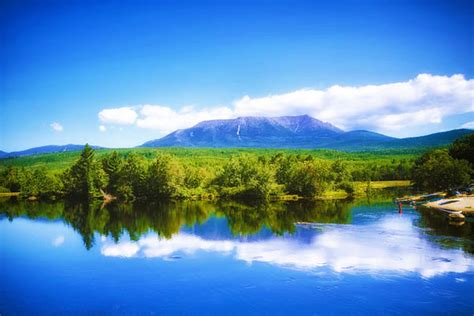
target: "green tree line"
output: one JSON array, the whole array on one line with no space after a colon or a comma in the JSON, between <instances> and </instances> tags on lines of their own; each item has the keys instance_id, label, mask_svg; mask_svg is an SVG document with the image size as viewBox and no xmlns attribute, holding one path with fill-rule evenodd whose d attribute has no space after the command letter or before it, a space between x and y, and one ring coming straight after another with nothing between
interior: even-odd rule
<instances>
[{"instance_id":1,"label":"green tree line","mask_svg":"<svg viewBox=\"0 0 474 316\"><path fill-rule=\"evenodd\" d=\"M347 164L340 160L332 161L314 158L308 155L277 154L271 157L246 154L231 156L223 165L202 167L184 163L172 155L159 153L151 160L133 153L124 156L115 151L96 159L94 150L90 146L86 145L77 161L69 168L59 174L51 174L40 168L32 171L27 168L6 168L0 176L1 186L10 191L20 191L22 196L48 197L61 196L77 199L89 199L108 194L125 201L176 198L204 198L215 197L251 199L266 199L273 195L291 194L307 197L313 197L321 194L329 188L344 188L351 192L352 175Z\"/></svg>"},{"instance_id":2,"label":"green tree line","mask_svg":"<svg viewBox=\"0 0 474 316\"><path fill-rule=\"evenodd\" d=\"M474 134L457 139L448 149L437 149L427 152L417 159L413 168L413 174L412 178L416 189L427 192L448 190L452 190L467 186L471 184L474 173Z\"/></svg>"},{"instance_id":3,"label":"green tree line","mask_svg":"<svg viewBox=\"0 0 474 316\"><path fill-rule=\"evenodd\" d=\"M53 173L44 168L11 167L0 169L0 191L20 192L25 197L49 198L63 196L74 199L91 199L108 194L124 201L169 199L170 198L194 198L203 199L215 197L262 200L273 196L288 195L295 195L303 197L313 197L320 196L328 190L344 190L349 195L354 193L353 181L390 180L412 180L417 189L426 191L451 189L470 184L473 174L473 135L455 141L448 149L437 149L424 153L415 161L408 159L375 160L357 162L341 159L321 159L309 154L280 152L269 155L245 152L228 157L224 162L215 160L209 157L206 164L194 164L192 157L183 160L174 155L157 151L154 157L148 157L132 152L122 153L115 151L98 156L90 146L86 145L78 159L63 172Z\"/></svg>"}]
</instances>

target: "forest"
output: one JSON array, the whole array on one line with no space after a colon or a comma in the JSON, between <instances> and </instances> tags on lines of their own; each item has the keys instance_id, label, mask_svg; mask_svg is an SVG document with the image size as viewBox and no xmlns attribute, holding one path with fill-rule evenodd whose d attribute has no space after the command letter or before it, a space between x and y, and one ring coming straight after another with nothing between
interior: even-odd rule
<instances>
[{"instance_id":1,"label":"forest","mask_svg":"<svg viewBox=\"0 0 474 316\"><path fill-rule=\"evenodd\" d=\"M414 189L425 192L454 189L469 185L473 177L474 134L457 140L447 148L430 149L422 153L389 152L371 153L351 153L323 150L294 150L182 149L178 148L162 149L95 150L86 144L81 153L62 153L0 160L0 192L20 192L20 197L32 199L91 199L107 197L121 201L151 201L171 199L231 199L258 200L277 199L283 197L319 198L328 192L344 192L345 196L351 197L362 184L366 192L371 190L371 181L410 180Z\"/></svg>"}]
</instances>

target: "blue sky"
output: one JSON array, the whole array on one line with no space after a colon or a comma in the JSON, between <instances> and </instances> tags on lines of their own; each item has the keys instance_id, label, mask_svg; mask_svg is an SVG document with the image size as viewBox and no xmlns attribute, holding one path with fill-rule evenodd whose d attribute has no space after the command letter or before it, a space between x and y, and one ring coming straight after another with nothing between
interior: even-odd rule
<instances>
[{"instance_id":1,"label":"blue sky","mask_svg":"<svg viewBox=\"0 0 474 316\"><path fill-rule=\"evenodd\" d=\"M474 70L473 60L474 10L473 1L188 1L6 1L0 3L1 45L0 54L1 150L10 151L48 144L85 143L107 146L135 146L202 119L234 117L240 115L286 115L307 113L346 129L365 128L403 137L474 125L472 98Z\"/></svg>"}]
</instances>

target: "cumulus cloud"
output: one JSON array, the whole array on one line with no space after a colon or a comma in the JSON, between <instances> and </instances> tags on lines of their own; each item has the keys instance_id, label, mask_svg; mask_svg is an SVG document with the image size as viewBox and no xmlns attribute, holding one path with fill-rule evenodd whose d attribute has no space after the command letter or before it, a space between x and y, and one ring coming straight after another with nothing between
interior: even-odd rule
<instances>
[{"instance_id":1,"label":"cumulus cloud","mask_svg":"<svg viewBox=\"0 0 474 316\"><path fill-rule=\"evenodd\" d=\"M98 116L100 121L104 123L112 124L127 125L135 123L137 118L137 114L133 107L121 107L119 108L115 108L105 109L99 112Z\"/></svg>"},{"instance_id":2,"label":"cumulus cloud","mask_svg":"<svg viewBox=\"0 0 474 316\"><path fill-rule=\"evenodd\" d=\"M139 245L134 243L128 242L124 243L116 244L115 245L107 247L103 247L101 251L102 255L106 256L117 257L132 257L136 255L140 249Z\"/></svg>"},{"instance_id":3,"label":"cumulus cloud","mask_svg":"<svg viewBox=\"0 0 474 316\"><path fill-rule=\"evenodd\" d=\"M56 122L54 122L50 124L50 126L53 130L57 132L61 132L63 131L63 127L60 123Z\"/></svg>"},{"instance_id":4,"label":"cumulus cloud","mask_svg":"<svg viewBox=\"0 0 474 316\"><path fill-rule=\"evenodd\" d=\"M474 121L469 121L471 122L468 122L462 125L461 128L474 129Z\"/></svg>"},{"instance_id":5,"label":"cumulus cloud","mask_svg":"<svg viewBox=\"0 0 474 316\"><path fill-rule=\"evenodd\" d=\"M279 237L248 242L239 240L208 240L198 236L182 233L170 239L161 239L154 235L143 237L138 242L124 241L116 244L106 239L102 240L101 254L105 256L158 258L166 259L179 253L193 254L199 251L216 252L226 255L232 255L234 259L249 263L262 262L278 266L302 270L315 270L326 267L336 272L353 273L361 272L376 273L381 271L407 273L417 273L426 278L447 273L461 273L472 270L474 266L473 258L464 255L463 251L458 249L444 249L426 240L413 226L410 219L397 216L388 216L379 222L363 227L348 225L334 227L318 224L318 230L311 230L313 237L310 242L301 242L297 238Z\"/></svg>"},{"instance_id":6,"label":"cumulus cloud","mask_svg":"<svg viewBox=\"0 0 474 316\"><path fill-rule=\"evenodd\" d=\"M141 107L140 113L141 117L136 122L137 127L155 129L167 133L171 132L177 129L186 128L190 127L202 121L206 120L232 118L234 114L230 108L224 107L197 109L191 106L184 107L177 111L165 106L151 105L145 105Z\"/></svg>"},{"instance_id":7,"label":"cumulus cloud","mask_svg":"<svg viewBox=\"0 0 474 316\"><path fill-rule=\"evenodd\" d=\"M259 115L263 113L273 116L293 114L308 114L319 119L330 122L342 128L349 129L361 128L387 132L401 129L406 127L440 123L446 116L474 111L474 80L466 80L463 75L443 76L435 76L428 74L420 74L414 79L403 82L355 87L334 85L325 90L304 89L289 93L258 98L253 98L246 96L234 102L235 112L239 115Z\"/></svg>"},{"instance_id":8,"label":"cumulus cloud","mask_svg":"<svg viewBox=\"0 0 474 316\"><path fill-rule=\"evenodd\" d=\"M102 125L101 126L100 124L99 129L101 132L105 132L107 130L106 126Z\"/></svg>"},{"instance_id":9,"label":"cumulus cloud","mask_svg":"<svg viewBox=\"0 0 474 316\"><path fill-rule=\"evenodd\" d=\"M441 123L445 117L474 111L474 79L466 79L463 75L439 76L428 74L421 74L409 81L376 85L354 86L345 86L335 85L323 90L315 89L303 89L286 93L261 97L245 96L235 101L229 106L206 108L184 107L178 110L162 105L141 105L104 110L99 113L100 122L114 124L134 124L139 127L153 129L163 133L189 127L203 120L232 118L240 116L275 116L308 114L318 119L329 122L345 130L366 129L393 134L402 129Z\"/></svg>"}]
</instances>

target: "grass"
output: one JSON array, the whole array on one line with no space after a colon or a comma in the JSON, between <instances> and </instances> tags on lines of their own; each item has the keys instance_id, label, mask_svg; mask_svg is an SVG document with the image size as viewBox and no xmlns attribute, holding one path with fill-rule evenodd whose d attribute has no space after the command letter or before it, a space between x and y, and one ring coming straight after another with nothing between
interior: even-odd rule
<instances>
[{"instance_id":1,"label":"grass","mask_svg":"<svg viewBox=\"0 0 474 316\"><path fill-rule=\"evenodd\" d=\"M371 189L376 190L392 188L401 188L410 186L411 182L410 180L391 180L387 181L371 181L370 184ZM341 190L329 190L322 195L321 199L343 199L348 197L348 195L345 191ZM366 196L367 182L354 181L353 183L355 191L354 193L354 197L361 197Z\"/></svg>"},{"instance_id":2,"label":"grass","mask_svg":"<svg viewBox=\"0 0 474 316\"><path fill-rule=\"evenodd\" d=\"M371 185L370 183L372 189L383 189L395 187L406 187L410 186L411 182L410 180L390 180L388 181L371 181ZM356 191L359 190L363 189L365 190L367 186L367 182L353 182L356 187Z\"/></svg>"},{"instance_id":3,"label":"grass","mask_svg":"<svg viewBox=\"0 0 474 316\"><path fill-rule=\"evenodd\" d=\"M0 192L0 197L6 197L19 196L20 192L2 192L1 194Z\"/></svg>"}]
</instances>

